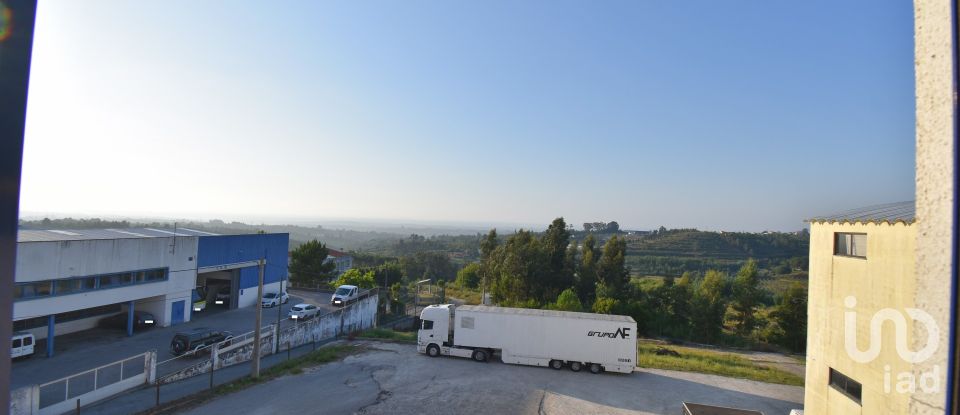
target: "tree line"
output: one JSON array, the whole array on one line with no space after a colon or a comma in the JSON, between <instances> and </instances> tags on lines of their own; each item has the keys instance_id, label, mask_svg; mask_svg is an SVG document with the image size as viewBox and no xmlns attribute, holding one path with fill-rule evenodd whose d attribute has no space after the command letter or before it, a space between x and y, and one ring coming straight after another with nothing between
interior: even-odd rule
<instances>
[{"instance_id":1,"label":"tree line","mask_svg":"<svg viewBox=\"0 0 960 415\"><path fill-rule=\"evenodd\" d=\"M732 276L724 271L710 269L702 273L686 272L679 278L667 277L657 284L643 284L632 279L626 263L627 240L614 234L601 246L591 233L580 244L571 242L571 234L562 218L558 218L541 234L521 230L502 240L493 229L480 243L480 261L466 266L458 272L457 282L460 286L488 290L498 305L629 315L637 321L639 329L643 334L715 344L723 343L725 332L742 340L779 344L798 352L805 348L806 288L796 283L776 301L772 301L770 293L762 288L758 263L750 258Z\"/></svg>"}]
</instances>

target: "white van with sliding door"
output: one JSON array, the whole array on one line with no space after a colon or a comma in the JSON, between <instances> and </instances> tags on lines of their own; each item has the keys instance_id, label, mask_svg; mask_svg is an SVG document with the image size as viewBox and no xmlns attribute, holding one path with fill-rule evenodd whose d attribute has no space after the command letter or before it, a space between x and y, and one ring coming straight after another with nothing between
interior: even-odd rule
<instances>
[{"instance_id":1,"label":"white van with sliding door","mask_svg":"<svg viewBox=\"0 0 960 415\"><path fill-rule=\"evenodd\" d=\"M13 333L12 340L11 358L16 358L29 356L33 354L34 352L35 339L33 334L24 332Z\"/></svg>"}]
</instances>

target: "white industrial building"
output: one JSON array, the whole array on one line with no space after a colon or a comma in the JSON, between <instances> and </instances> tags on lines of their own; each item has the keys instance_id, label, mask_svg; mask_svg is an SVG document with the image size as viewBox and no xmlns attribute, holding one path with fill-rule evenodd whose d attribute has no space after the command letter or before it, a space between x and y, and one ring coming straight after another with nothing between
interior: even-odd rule
<instances>
[{"instance_id":1,"label":"white industrial building","mask_svg":"<svg viewBox=\"0 0 960 415\"><path fill-rule=\"evenodd\" d=\"M174 231L148 228L132 229L66 230L20 230L18 236L14 293L14 330L31 332L40 339L95 327L102 318L133 309L149 312L155 317L157 325L166 326L191 320L193 290L209 283L216 291L229 286L231 308L256 303L256 259L263 257L286 258L288 234L217 235L206 232L182 229ZM279 289L286 274L286 262L276 260L265 277L265 286ZM203 245L209 253L205 261L200 258ZM52 342L47 341L48 356L53 354Z\"/></svg>"}]
</instances>

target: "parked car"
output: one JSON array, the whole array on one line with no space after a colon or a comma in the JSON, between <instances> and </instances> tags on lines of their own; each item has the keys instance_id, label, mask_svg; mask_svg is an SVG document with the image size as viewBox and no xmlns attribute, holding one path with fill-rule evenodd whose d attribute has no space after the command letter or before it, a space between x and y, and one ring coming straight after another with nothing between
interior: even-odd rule
<instances>
[{"instance_id":1,"label":"parked car","mask_svg":"<svg viewBox=\"0 0 960 415\"><path fill-rule=\"evenodd\" d=\"M265 293L261 299L262 307L266 307L268 308L282 304L286 304L289 300L289 296L286 292L276 293Z\"/></svg>"},{"instance_id":2,"label":"parked car","mask_svg":"<svg viewBox=\"0 0 960 415\"><path fill-rule=\"evenodd\" d=\"M356 299L358 295L359 288L357 286L349 285L340 285L334 293L331 298L331 304L337 306L343 306Z\"/></svg>"},{"instance_id":3,"label":"parked car","mask_svg":"<svg viewBox=\"0 0 960 415\"><path fill-rule=\"evenodd\" d=\"M315 317L319 311L317 306L310 304L298 304L296 305L292 306L288 314L289 318L293 320L306 320Z\"/></svg>"},{"instance_id":4,"label":"parked car","mask_svg":"<svg viewBox=\"0 0 960 415\"><path fill-rule=\"evenodd\" d=\"M215 297L215 305L229 305L231 297L231 285L224 285L219 288Z\"/></svg>"},{"instance_id":5,"label":"parked car","mask_svg":"<svg viewBox=\"0 0 960 415\"><path fill-rule=\"evenodd\" d=\"M26 332L15 332L12 337L12 341L11 358L30 357L34 352L35 339L33 334Z\"/></svg>"},{"instance_id":6,"label":"parked car","mask_svg":"<svg viewBox=\"0 0 960 415\"><path fill-rule=\"evenodd\" d=\"M205 309L207 304L206 299L206 293L203 287L198 287L192 291L192 308L194 312L199 312Z\"/></svg>"},{"instance_id":7,"label":"parked car","mask_svg":"<svg viewBox=\"0 0 960 415\"><path fill-rule=\"evenodd\" d=\"M127 326L128 312L122 312L124 313L117 314L101 319L99 323L101 327L116 328L126 330ZM134 310L134 329L140 329L152 327L157 323L154 317L151 313L143 311Z\"/></svg>"},{"instance_id":8,"label":"parked car","mask_svg":"<svg viewBox=\"0 0 960 415\"><path fill-rule=\"evenodd\" d=\"M170 343L170 350L171 354L178 356L186 354L195 355L200 352L209 350L209 346L232 339L233 337L231 333L227 331L219 331L209 328L204 327L176 333Z\"/></svg>"}]
</instances>

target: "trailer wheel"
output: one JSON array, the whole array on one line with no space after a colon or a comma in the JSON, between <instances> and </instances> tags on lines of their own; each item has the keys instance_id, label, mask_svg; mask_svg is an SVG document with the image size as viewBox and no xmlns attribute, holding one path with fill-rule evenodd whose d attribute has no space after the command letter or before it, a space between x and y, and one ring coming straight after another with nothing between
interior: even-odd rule
<instances>
[{"instance_id":1,"label":"trailer wheel","mask_svg":"<svg viewBox=\"0 0 960 415\"><path fill-rule=\"evenodd\" d=\"M582 367L582 363L573 361L575 362L570 362L569 366L572 371L577 372L581 371Z\"/></svg>"},{"instance_id":2,"label":"trailer wheel","mask_svg":"<svg viewBox=\"0 0 960 415\"><path fill-rule=\"evenodd\" d=\"M594 363L589 365L589 369L591 373L596 374L597 374L601 373L602 369L601 365Z\"/></svg>"},{"instance_id":3,"label":"trailer wheel","mask_svg":"<svg viewBox=\"0 0 960 415\"><path fill-rule=\"evenodd\" d=\"M477 361L478 362L485 362L488 360L488 356L486 351L482 350L475 350L473 354L473 360Z\"/></svg>"},{"instance_id":4,"label":"trailer wheel","mask_svg":"<svg viewBox=\"0 0 960 415\"><path fill-rule=\"evenodd\" d=\"M553 369L557 370L561 370L563 367L563 361L561 360L552 360L549 362L549 366Z\"/></svg>"},{"instance_id":5,"label":"trailer wheel","mask_svg":"<svg viewBox=\"0 0 960 415\"><path fill-rule=\"evenodd\" d=\"M431 344L427 347L426 351L428 356L432 357L436 357L440 356L440 348L435 344Z\"/></svg>"}]
</instances>

